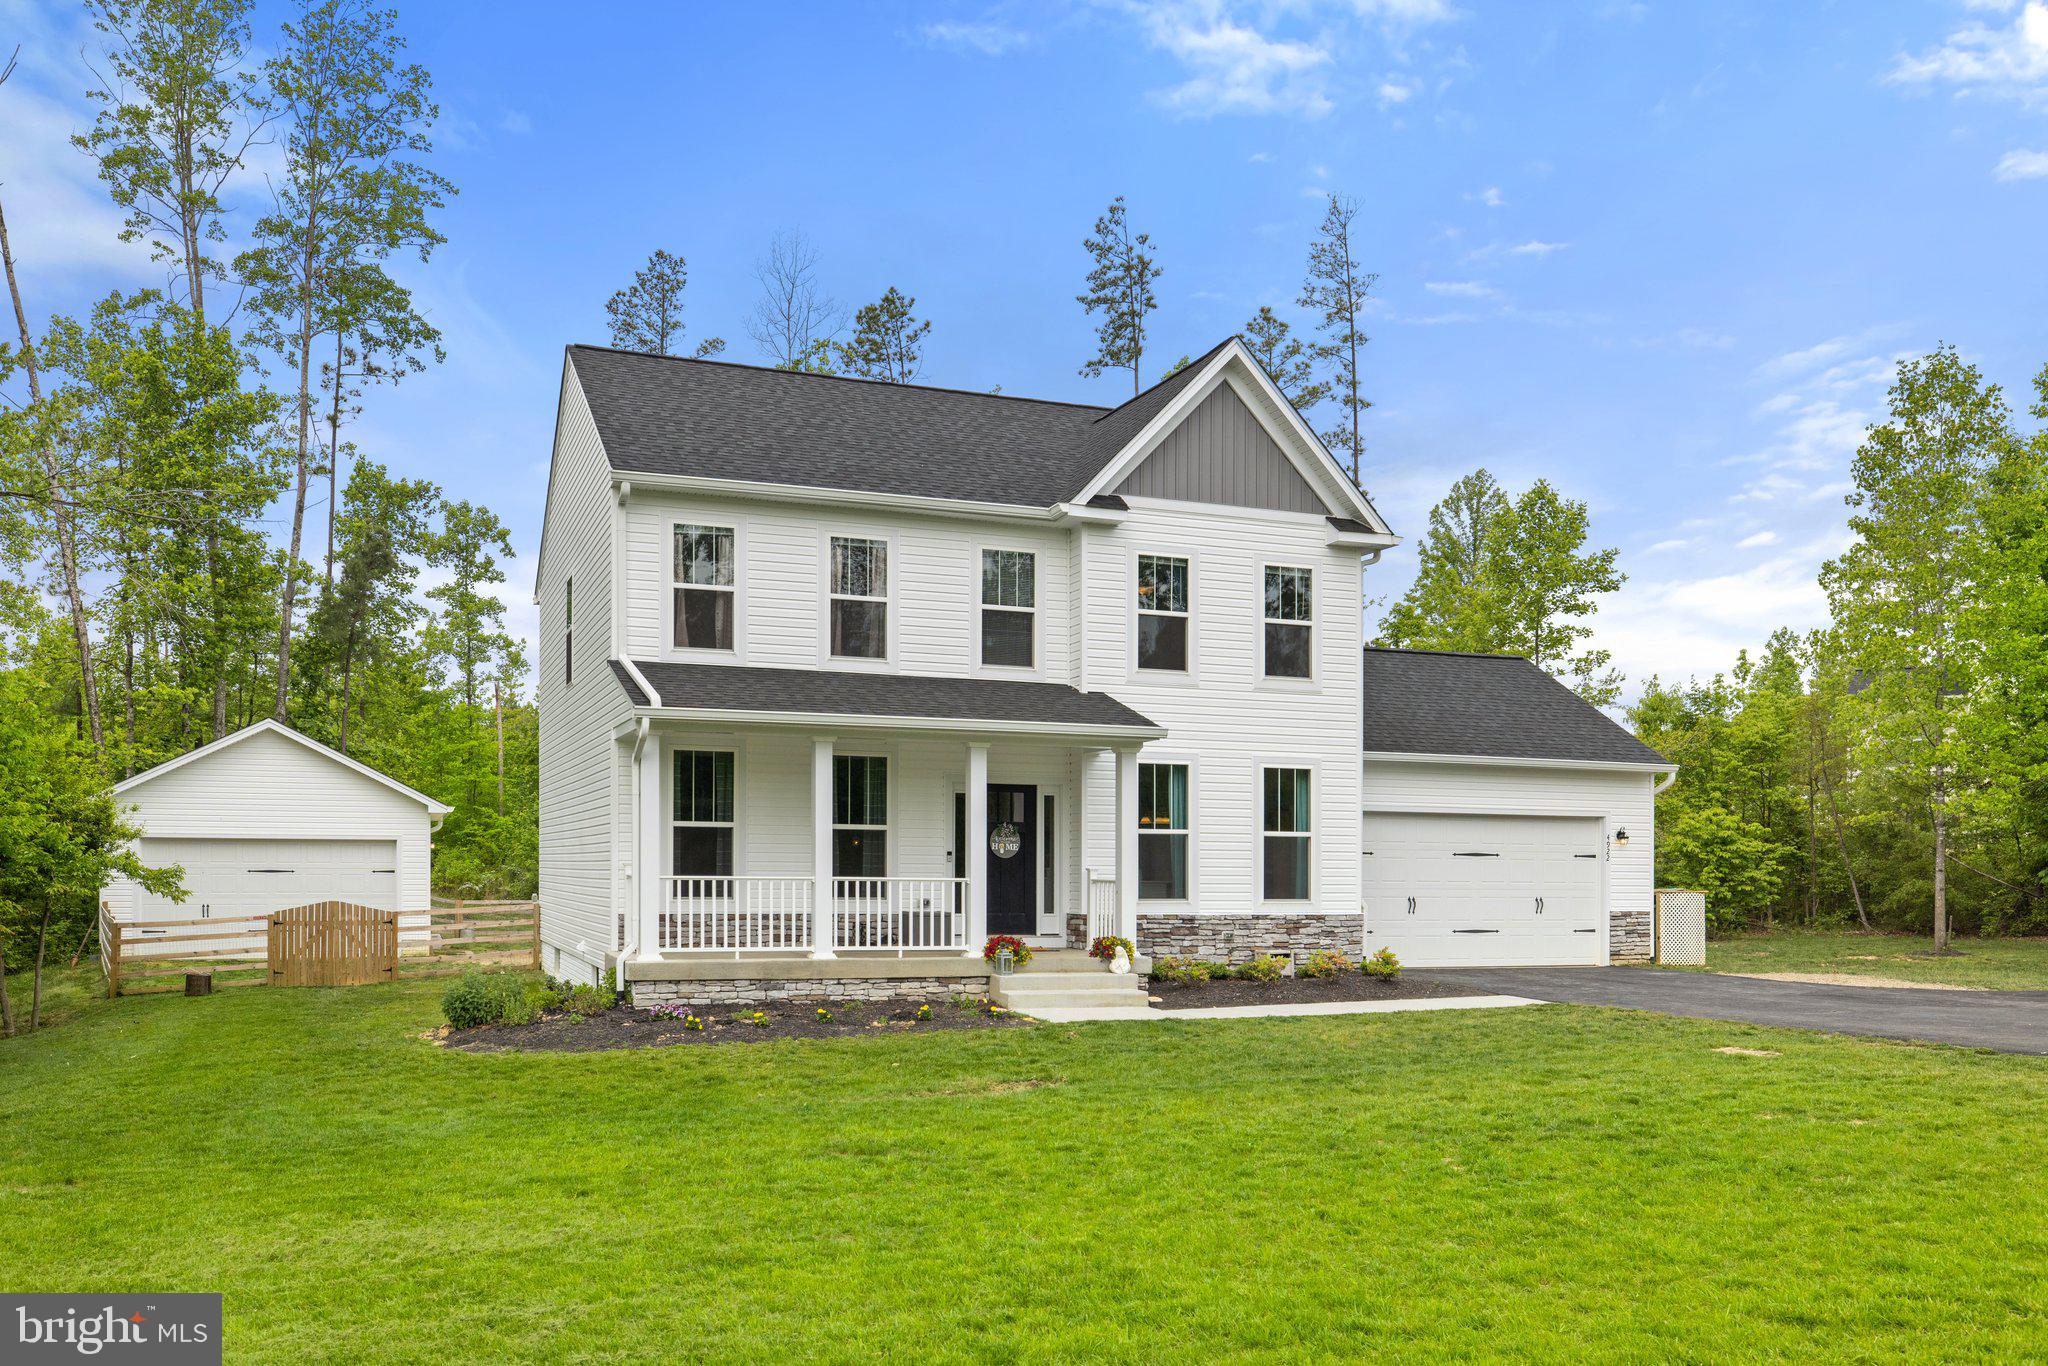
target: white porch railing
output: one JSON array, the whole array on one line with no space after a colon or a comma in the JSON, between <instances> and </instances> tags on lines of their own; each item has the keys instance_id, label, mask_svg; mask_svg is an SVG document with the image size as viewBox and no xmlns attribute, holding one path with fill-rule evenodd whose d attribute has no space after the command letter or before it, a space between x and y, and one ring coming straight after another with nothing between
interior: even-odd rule
<instances>
[{"instance_id":1,"label":"white porch railing","mask_svg":"<svg viewBox=\"0 0 2048 1366\"><path fill-rule=\"evenodd\" d=\"M1124 934L1120 922L1116 878L1091 868L1087 870L1085 881L1086 940L1091 944L1098 938Z\"/></svg>"},{"instance_id":2,"label":"white porch railing","mask_svg":"<svg viewBox=\"0 0 2048 1366\"><path fill-rule=\"evenodd\" d=\"M812 879L799 877L667 877L664 904L658 918L656 948L666 951L744 953L809 953L813 944Z\"/></svg>"},{"instance_id":3,"label":"white porch railing","mask_svg":"<svg viewBox=\"0 0 2048 1366\"><path fill-rule=\"evenodd\" d=\"M900 953L907 950L965 950L967 934L967 878L883 877L885 878L834 878L833 934L835 950L885 950Z\"/></svg>"}]
</instances>

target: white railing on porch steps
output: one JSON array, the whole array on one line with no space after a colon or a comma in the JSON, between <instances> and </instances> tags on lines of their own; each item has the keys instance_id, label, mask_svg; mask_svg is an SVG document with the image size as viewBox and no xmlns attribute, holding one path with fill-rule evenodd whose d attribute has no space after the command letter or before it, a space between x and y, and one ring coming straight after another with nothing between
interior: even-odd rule
<instances>
[{"instance_id":1,"label":"white railing on porch steps","mask_svg":"<svg viewBox=\"0 0 2048 1366\"><path fill-rule=\"evenodd\" d=\"M670 877L666 881L665 909L659 914L657 948L670 951L809 953L813 942L812 879L781 877Z\"/></svg>"},{"instance_id":2,"label":"white railing on porch steps","mask_svg":"<svg viewBox=\"0 0 2048 1366\"><path fill-rule=\"evenodd\" d=\"M890 877L886 878L835 878L832 925L835 950L895 950L966 949L967 879Z\"/></svg>"},{"instance_id":3,"label":"white railing on porch steps","mask_svg":"<svg viewBox=\"0 0 2048 1366\"><path fill-rule=\"evenodd\" d=\"M1123 934L1120 924L1116 878L1112 875L1105 875L1092 868L1087 870L1085 893L1086 935L1090 945L1098 938Z\"/></svg>"}]
</instances>

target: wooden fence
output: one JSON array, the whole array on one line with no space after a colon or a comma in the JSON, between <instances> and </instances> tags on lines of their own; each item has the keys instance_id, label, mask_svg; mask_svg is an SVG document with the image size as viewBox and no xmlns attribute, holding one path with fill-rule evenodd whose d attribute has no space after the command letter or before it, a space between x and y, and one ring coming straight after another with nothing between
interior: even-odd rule
<instances>
[{"instance_id":1,"label":"wooden fence","mask_svg":"<svg viewBox=\"0 0 2048 1366\"><path fill-rule=\"evenodd\" d=\"M186 973L211 972L216 987L243 985L347 985L435 976L477 966L539 967L539 909L536 902L461 902L424 911L382 911L332 901L266 915L196 921L117 922L103 906L99 926L100 955L110 997L179 990Z\"/></svg>"}]
</instances>

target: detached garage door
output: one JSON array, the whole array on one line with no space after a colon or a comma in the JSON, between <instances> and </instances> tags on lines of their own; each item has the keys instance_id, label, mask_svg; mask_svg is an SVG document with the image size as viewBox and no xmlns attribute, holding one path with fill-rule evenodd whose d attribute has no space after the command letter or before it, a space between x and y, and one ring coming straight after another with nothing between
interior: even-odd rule
<instances>
[{"instance_id":1,"label":"detached garage door","mask_svg":"<svg viewBox=\"0 0 2048 1366\"><path fill-rule=\"evenodd\" d=\"M1597 819L1368 813L1364 818L1362 873L1369 949L1391 947L1405 964L1417 966L1472 966L1594 964L1605 962L1602 904L1602 824Z\"/></svg>"},{"instance_id":2,"label":"detached garage door","mask_svg":"<svg viewBox=\"0 0 2048 1366\"><path fill-rule=\"evenodd\" d=\"M143 892L136 896L135 920L216 919L262 914L324 900L342 900L381 909L398 910L395 841L385 840L251 840L148 838L140 842L143 861L151 866L182 865L188 897L181 905Z\"/></svg>"}]
</instances>

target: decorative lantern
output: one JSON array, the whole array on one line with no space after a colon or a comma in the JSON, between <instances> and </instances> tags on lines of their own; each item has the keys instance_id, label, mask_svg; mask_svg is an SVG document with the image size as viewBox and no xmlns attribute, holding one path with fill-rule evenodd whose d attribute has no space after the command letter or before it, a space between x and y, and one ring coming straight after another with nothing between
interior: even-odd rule
<instances>
[{"instance_id":1,"label":"decorative lantern","mask_svg":"<svg viewBox=\"0 0 2048 1366\"><path fill-rule=\"evenodd\" d=\"M1014 964L1014 958L1013 951L1007 947L999 950L996 956L994 969L997 976L1008 976L1013 972Z\"/></svg>"},{"instance_id":2,"label":"decorative lantern","mask_svg":"<svg viewBox=\"0 0 2048 1366\"><path fill-rule=\"evenodd\" d=\"M1629 841L1629 836L1626 828L1619 828L1614 835L1614 843L1618 846L1626 846Z\"/></svg>"}]
</instances>

